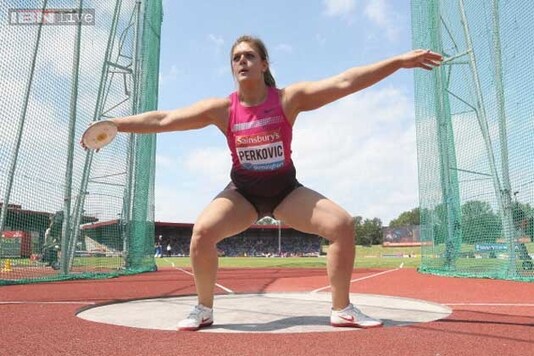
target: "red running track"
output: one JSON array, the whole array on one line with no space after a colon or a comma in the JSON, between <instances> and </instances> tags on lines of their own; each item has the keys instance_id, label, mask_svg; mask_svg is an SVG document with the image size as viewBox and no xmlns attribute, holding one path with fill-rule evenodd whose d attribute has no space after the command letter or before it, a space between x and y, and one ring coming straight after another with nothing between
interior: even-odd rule
<instances>
[{"instance_id":1,"label":"red running track","mask_svg":"<svg viewBox=\"0 0 534 356\"><path fill-rule=\"evenodd\" d=\"M157 272L105 280L75 281L0 287L0 355L194 355L198 356L207 355L307 355L455 355L518 355L525 356L534 354L534 284L508 281L451 278L419 274L415 269L383 270L354 270L351 292L415 298L449 305L454 312L444 320L407 326L340 332L297 334L235 334L176 332L138 329L90 322L74 316L80 308L96 304L140 298L186 295L194 293L192 276L181 269L166 269ZM220 269L218 284L239 293L253 293L283 291L310 291L328 286L324 269ZM217 293L226 293L222 288Z\"/></svg>"}]
</instances>

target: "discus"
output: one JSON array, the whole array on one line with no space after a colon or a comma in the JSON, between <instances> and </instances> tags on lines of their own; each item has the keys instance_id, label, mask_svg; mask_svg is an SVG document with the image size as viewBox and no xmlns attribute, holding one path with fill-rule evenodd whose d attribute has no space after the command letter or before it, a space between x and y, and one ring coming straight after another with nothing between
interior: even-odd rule
<instances>
[{"instance_id":1,"label":"discus","mask_svg":"<svg viewBox=\"0 0 534 356\"><path fill-rule=\"evenodd\" d=\"M107 145L114 139L117 133L117 127L112 121L106 120L102 120L104 121L99 121L93 124L86 129L82 137L82 143L86 148L94 150L98 150Z\"/></svg>"}]
</instances>

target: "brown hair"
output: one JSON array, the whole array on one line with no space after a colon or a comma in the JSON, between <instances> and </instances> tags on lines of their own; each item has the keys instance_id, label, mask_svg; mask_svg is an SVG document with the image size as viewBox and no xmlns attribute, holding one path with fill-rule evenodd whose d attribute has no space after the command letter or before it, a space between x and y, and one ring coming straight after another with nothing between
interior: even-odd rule
<instances>
[{"instance_id":1,"label":"brown hair","mask_svg":"<svg viewBox=\"0 0 534 356\"><path fill-rule=\"evenodd\" d=\"M264 81L267 86L272 87L276 87L276 83L274 78L270 70L269 65L269 57L267 49L265 45L261 39L248 35L243 35L238 38L233 45L230 52L230 56L232 59L233 52L236 46L242 42L246 42L254 46L259 55L261 59L267 61L268 65L267 69L264 73Z\"/></svg>"}]
</instances>

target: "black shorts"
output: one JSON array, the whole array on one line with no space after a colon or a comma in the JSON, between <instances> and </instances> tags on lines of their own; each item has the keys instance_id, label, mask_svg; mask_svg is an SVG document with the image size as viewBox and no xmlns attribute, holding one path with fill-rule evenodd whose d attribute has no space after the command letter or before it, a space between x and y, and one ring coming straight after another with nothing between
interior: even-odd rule
<instances>
[{"instance_id":1,"label":"black shorts","mask_svg":"<svg viewBox=\"0 0 534 356\"><path fill-rule=\"evenodd\" d=\"M303 185L297 181L294 166L282 172L271 175L259 176L252 177L232 171L231 175L232 181L228 184L224 190L233 190L239 193L254 206L258 214L258 219L268 216L273 217L273 213L277 206L292 192Z\"/></svg>"}]
</instances>

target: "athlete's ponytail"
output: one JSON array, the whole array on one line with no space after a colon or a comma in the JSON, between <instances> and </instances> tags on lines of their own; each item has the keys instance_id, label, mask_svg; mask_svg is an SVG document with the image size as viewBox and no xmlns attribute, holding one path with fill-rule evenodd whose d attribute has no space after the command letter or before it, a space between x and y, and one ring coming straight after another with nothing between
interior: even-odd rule
<instances>
[{"instance_id":1,"label":"athlete's ponytail","mask_svg":"<svg viewBox=\"0 0 534 356\"><path fill-rule=\"evenodd\" d=\"M264 80L265 84L269 87L276 87L276 83L274 78L270 70L270 68L266 68L268 69L264 72Z\"/></svg>"}]
</instances>

